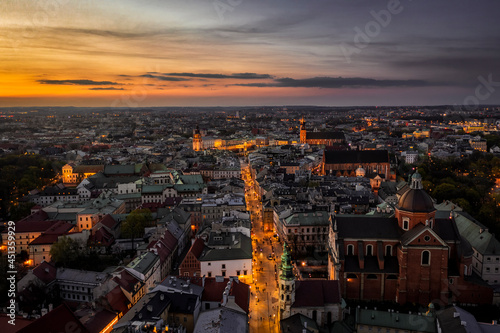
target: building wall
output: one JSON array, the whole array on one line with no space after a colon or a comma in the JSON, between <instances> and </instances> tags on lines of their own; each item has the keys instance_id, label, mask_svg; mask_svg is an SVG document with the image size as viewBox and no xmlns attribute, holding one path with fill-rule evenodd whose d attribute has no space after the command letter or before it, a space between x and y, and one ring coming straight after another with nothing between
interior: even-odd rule
<instances>
[{"instance_id":1,"label":"building wall","mask_svg":"<svg viewBox=\"0 0 500 333\"><path fill-rule=\"evenodd\" d=\"M200 261L196 258L192 252L188 252L188 253L183 261L179 267L179 275L182 276L202 276L201 273L201 266Z\"/></svg>"},{"instance_id":2,"label":"building wall","mask_svg":"<svg viewBox=\"0 0 500 333\"><path fill-rule=\"evenodd\" d=\"M448 286L448 247L427 247L398 248L398 259L400 266L399 285L397 295L397 301L401 304L408 302L413 302L421 304L427 304L433 300L447 298ZM422 255L423 251L430 251L430 265L422 265Z\"/></svg>"},{"instance_id":3,"label":"building wall","mask_svg":"<svg viewBox=\"0 0 500 333\"><path fill-rule=\"evenodd\" d=\"M211 261L201 261L201 275L204 275L208 277L223 276L227 277L232 276L238 276L247 281L251 281L252 277L252 259L241 259L237 260ZM245 276L245 270L247 274ZM236 274L239 272L241 274Z\"/></svg>"},{"instance_id":4,"label":"building wall","mask_svg":"<svg viewBox=\"0 0 500 333\"><path fill-rule=\"evenodd\" d=\"M52 244L41 244L39 245L31 245L29 251L29 255L31 260L33 260L33 265L35 266L39 264L43 261L51 262L51 258L50 251Z\"/></svg>"}]
</instances>

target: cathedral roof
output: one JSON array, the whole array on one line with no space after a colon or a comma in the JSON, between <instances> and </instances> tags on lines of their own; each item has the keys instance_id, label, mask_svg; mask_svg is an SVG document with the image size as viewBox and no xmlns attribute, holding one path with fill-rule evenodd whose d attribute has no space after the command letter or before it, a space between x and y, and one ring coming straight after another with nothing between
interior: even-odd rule
<instances>
[{"instance_id":1,"label":"cathedral roof","mask_svg":"<svg viewBox=\"0 0 500 333\"><path fill-rule=\"evenodd\" d=\"M353 164L382 163L389 163L389 155L387 150L373 150L359 151L352 150L348 151L325 151L324 156L324 164Z\"/></svg>"}]
</instances>

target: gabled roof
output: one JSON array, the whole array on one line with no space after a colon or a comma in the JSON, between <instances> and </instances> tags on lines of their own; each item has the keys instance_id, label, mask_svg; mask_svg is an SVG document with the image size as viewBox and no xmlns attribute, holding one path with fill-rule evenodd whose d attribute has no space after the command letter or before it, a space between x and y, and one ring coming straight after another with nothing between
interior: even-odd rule
<instances>
[{"instance_id":1,"label":"gabled roof","mask_svg":"<svg viewBox=\"0 0 500 333\"><path fill-rule=\"evenodd\" d=\"M399 240L403 230L400 229L396 218L361 215L336 215L335 221L339 235L339 237L345 238L366 239L390 239Z\"/></svg>"},{"instance_id":2,"label":"gabled roof","mask_svg":"<svg viewBox=\"0 0 500 333\"><path fill-rule=\"evenodd\" d=\"M32 273L39 279L44 283L47 285L56 279L57 269L51 264L45 261L44 261L38 265L33 269Z\"/></svg>"},{"instance_id":3,"label":"gabled roof","mask_svg":"<svg viewBox=\"0 0 500 333\"><path fill-rule=\"evenodd\" d=\"M341 298L339 280L302 280L296 282L295 303L291 306L295 308L302 307L322 307L328 304L341 304Z\"/></svg>"},{"instance_id":4,"label":"gabled roof","mask_svg":"<svg viewBox=\"0 0 500 333\"><path fill-rule=\"evenodd\" d=\"M110 246L115 242L115 238L114 237L105 227L101 227L91 235L90 234L89 240L93 242L95 244L99 244L106 247Z\"/></svg>"},{"instance_id":5,"label":"gabled roof","mask_svg":"<svg viewBox=\"0 0 500 333\"><path fill-rule=\"evenodd\" d=\"M112 230L113 229L115 228L118 223L117 222L113 217L112 215L108 214L103 217L103 218L99 223L103 225Z\"/></svg>"},{"instance_id":6,"label":"gabled roof","mask_svg":"<svg viewBox=\"0 0 500 333\"><path fill-rule=\"evenodd\" d=\"M401 238L401 244L404 246L412 245L410 244L421 235L427 232L428 233L432 235L430 236L434 238L443 246L444 246L448 247L447 243L442 240L429 226L426 226L420 223L414 227L410 230L403 234ZM436 245L438 244L432 243L432 238L431 240L428 244L424 243L418 245Z\"/></svg>"},{"instance_id":7,"label":"gabled roof","mask_svg":"<svg viewBox=\"0 0 500 333\"><path fill-rule=\"evenodd\" d=\"M239 281L231 280L229 278L225 278L221 281L217 281L218 278L212 277L210 278L205 278L205 286L203 292L202 300L210 302L222 302L223 298L223 294L229 282L231 281L231 285L229 293L229 296L235 296L235 302L245 313L249 313L250 289L249 285ZM202 283L203 279L204 278L200 278L196 280L191 279L190 281L197 284Z\"/></svg>"},{"instance_id":8,"label":"gabled roof","mask_svg":"<svg viewBox=\"0 0 500 333\"><path fill-rule=\"evenodd\" d=\"M483 255L491 255L493 254L500 255L500 243L487 229L487 228L477 223L466 215L461 212L457 212L456 216L454 218L457 227L461 235L468 240L472 247L477 251Z\"/></svg>"},{"instance_id":9,"label":"gabled roof","mask_svg":"<svg viewBox=\"0 0 500 333\"><path fill-rule=\"evenodd\" d=\"M152 252L147 252L137 257L133 260L127 265L127 268L133 269L135 271L145 275L146 273L152 269L156 261L159 260L159 256L155 254Z\"/></svg>"},{"instance_id":10,"label":"gabled roof","mask_svg":"<svg viewBox=\"0 0 500 333\"><path fill-rule=\"evenodd\" d=\"M342 164L347 163L351 164L356 163L356 164L361 163L361 164L368 163L389 163L389 155L387 150L378 150L356 151L324 151L324 160L325 164Z\"/></svg>"},{"instance_id":11,"label":"gabled roof","mask_svg":"<svg viewBox=\"0 0 500 333\"><path fill-rule=\"evenodd\" d=\"M51 226L47 229L38 237L32 241L28 244L31 245L52 244L57 241L59 236L67 234L70 230L74 228L74 225L70 223L61 221L56 221L56 223Z\"/></svg>"},{"instance_id":12,"label":"gabled roof","mask_svg":"<svg viewBox=\"0 0 500 333\"><path fill-rule=\"evenodd\" d=\"M27 326L23 328L18 331L20 333L29 333L52 332L66 332L69 324L71 324L73 332L90 333L83 325L66 304L62 304L48 313Z\"/></svg>"},{"instance_id":13,"label":"gabled roof","mask_svg":"<svg viewBox=\"0 0 500 333\"><path fill-rule=\"evenodd\" d=\"M114 313L104 309L96 313L95 314L90 320L85 323L85 327L89 330L90 333L99 333L118 316Z\"/></svg>"},{"instance_id":14,"label":"gabled roof","mask_svg":"<svg viewBox=\"0 0 500 333\"><path fill-rule=\"evenodd\" d=\"M125 269L121 271L119 276L113 277L113 281L117 283L122 289L132 294L134 294L135 290L134 286L138 284L140 285L144 283L141 281Z\"/></svg>"},{"instance_id":15,"label":"gabled roof","mask_svg":"<svg viewBox=\"0 0 500 333\"><path fill-rule=\"evenodd\" d=\"M345 136L343 132L317 132L307 131L306 134L306 139L309 140L328 139L345 140Z\"/></svg>"},{"instance_id":16,"label":"gabled roof","mask_svg":"<svg viewBox=\"0 0 500 333\"><path fill-rule=\"evenodd\" d=\"M115 311L119 313L125 314L128 310L128 306L130 302L125 295L122 290L120 286L121 285L118 285L108 293L105 296L106 299L110 307Z\"/></svg>"},{"instance_id":17,"label":"gabled roof","mask_svg":"<svg viewBox=\"0 0 500 333\"><path fill-rule=\"evenodd\" d=\"M189 251L197 258L199 258L205 248L205 244L202 238L196 238Z\"/></svg>"}]
</instances>

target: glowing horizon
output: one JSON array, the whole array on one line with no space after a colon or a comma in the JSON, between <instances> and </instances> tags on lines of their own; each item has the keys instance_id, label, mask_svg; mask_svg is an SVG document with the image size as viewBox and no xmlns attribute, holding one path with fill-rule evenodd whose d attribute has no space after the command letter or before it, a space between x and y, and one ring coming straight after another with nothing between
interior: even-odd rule
<instances>
[{"instance_id":1,"label":"glowing horizon","mask_svg":"<svg viewBox=\"0 0 500 333\"><path fill-rule=\"evenodd\" d=\"M309 2L259 1L154 1L143 2L130 0L100 2L96 1L56 0L37 2L35 6L28 0L6 2L0 7L4 16L0 24L2 39L0 58L0 106L41 106L45 105L104 106L178 106L315 104L320 105L393 105L460 104L470 95L474 95L480 77L487 78L490 74L494 83L500 80L498 29L491 29L500 5L489 0L480 6L463 0L442 2L437 4L390 0L380 1L335 2L320 0ZM500 95L495 89L488 97L480 100L486 104L500 103ZM450 15L441 16L444 10Z\"/></svg>"}]
</instances>

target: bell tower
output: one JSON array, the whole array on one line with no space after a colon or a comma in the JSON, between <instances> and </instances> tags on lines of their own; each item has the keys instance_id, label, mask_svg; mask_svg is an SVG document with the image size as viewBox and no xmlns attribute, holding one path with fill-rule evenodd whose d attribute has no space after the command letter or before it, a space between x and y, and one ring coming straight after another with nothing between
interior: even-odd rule
<instances>
[{"instance_id":1,"label":"bell tower","mask_svg":"<svg viewBox=\"0 0 500 333\"><path fill-rule=\"evenodd\" d=\"M291 307L295 301L295 277L293 273L293 267L291 261L291 256L288 245L285 241L283 249L283 253L281 257L281 272L279 276L279 294L280 316L279 320L287 318L291 316Z\"/></svg>"},{"instance_id":2,"label":"bell tower","mask_svg":"<svg viewBox=\"0 0 500 333\"><path fill-rule=\"evenodd\" d=\"M193 137L193 149L194 151L198 151L202 150L202 139L198 125L197 124Z\"/></svg>"},{"instance_id":3,"label":"bell tower","mask_svg":"<svg viewBox=\"0 0 500 333\"><path fill-rule=\"evenodd\" d=\"M305 121L303 117L302 117L300 121L300 142L302 143L306 143L306 132Z\"/></svg>"}]
</instances>

